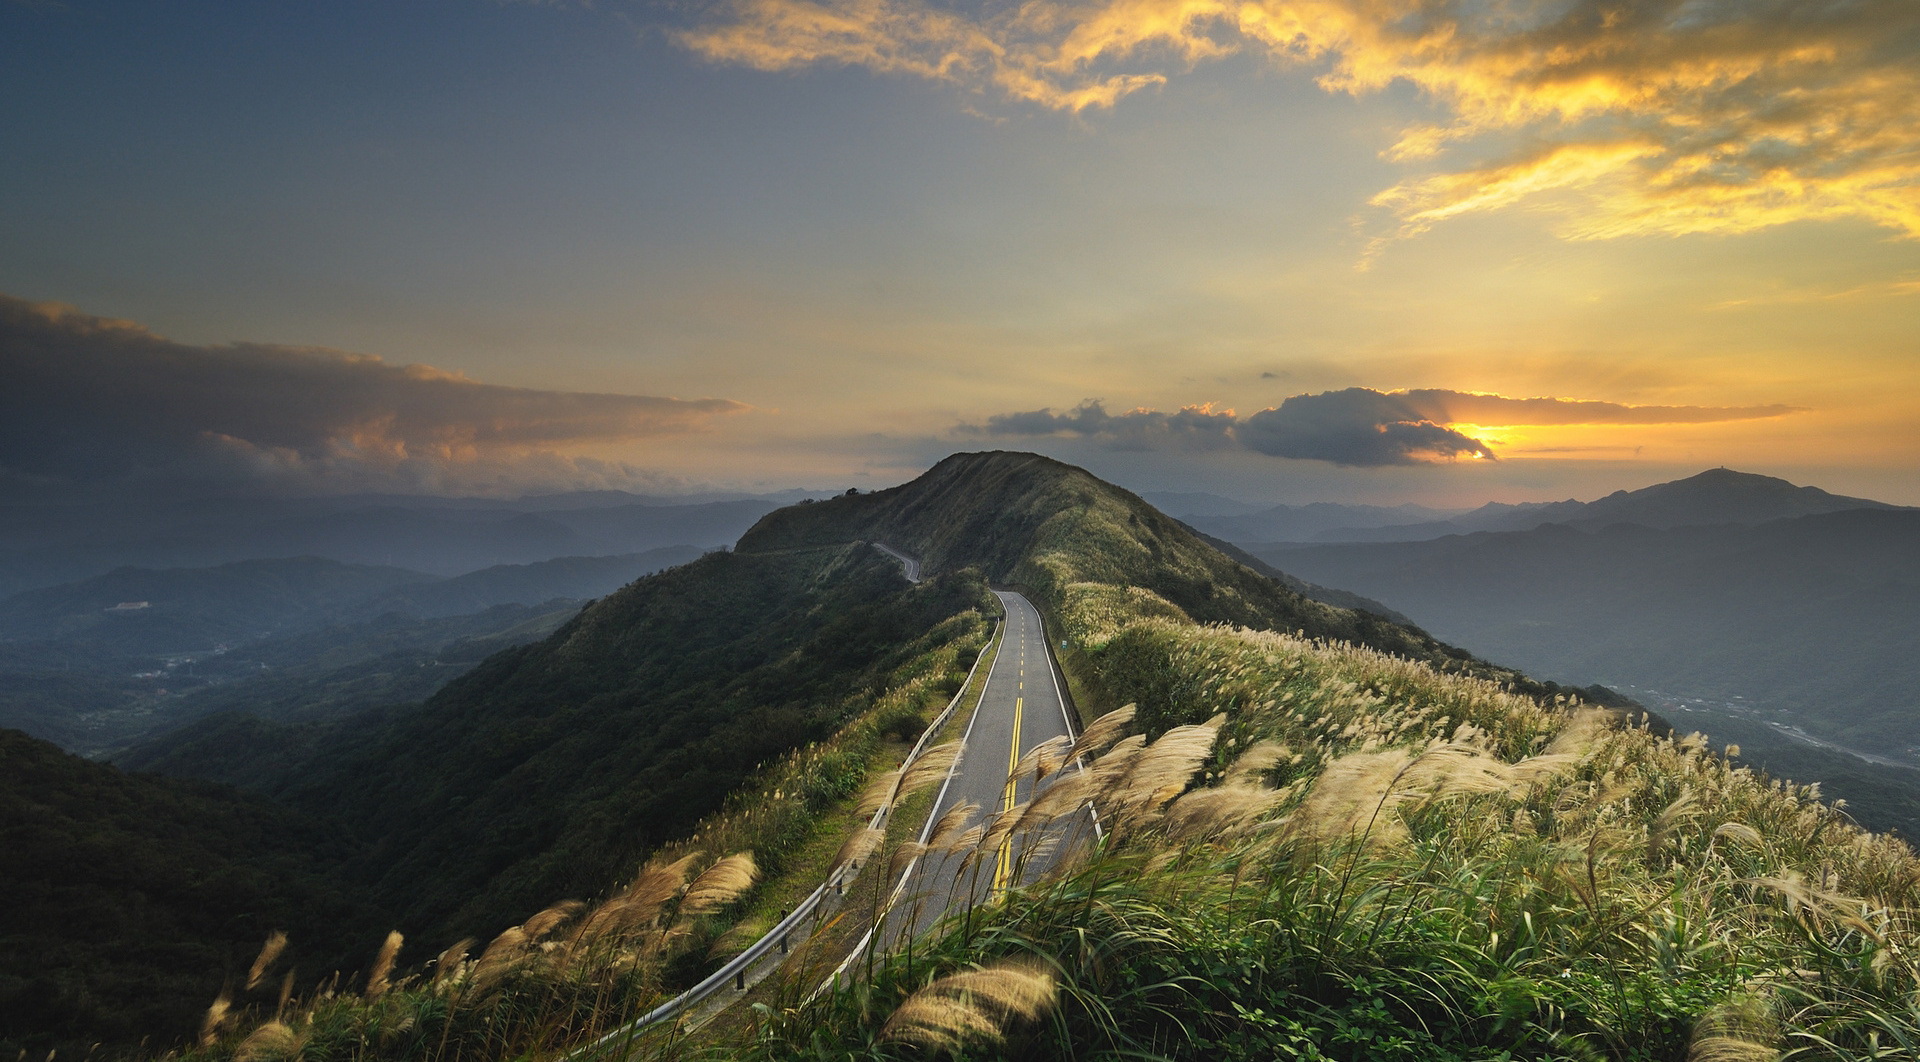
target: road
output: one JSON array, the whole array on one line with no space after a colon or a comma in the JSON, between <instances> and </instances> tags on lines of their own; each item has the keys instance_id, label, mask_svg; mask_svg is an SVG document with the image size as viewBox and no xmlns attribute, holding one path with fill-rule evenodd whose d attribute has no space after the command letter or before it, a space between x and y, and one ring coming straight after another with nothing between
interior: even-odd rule
<instances>
[{"instance_id":1,"label":"road","mask_svg":"<svg viewBox=\"0 0 1920 1062\"><path fill-rule=\"evenodd\" d=\"M1005 612L1002 640L964 733L964 751L944 781L919 839L924 842L941 816L964 802L978 807L961 828L987 825L994 816L1035 796L1032 777L1010 779L1014 766L1038 745L1055 738L1077 736L1060 689L1037 610L1018 592L994 591ZM897 882L883 924L869 931L842 966L842 971L877 938L887 948L930 927L943 916L987 899L1010 886L1034 879L1077 847L1091 842L1099 831L1090 809L1061 819L1045 830L1046 850L1028 851L1033 838L1022 835L994 848L977 847L970 852L931 852L914 862ZM570 1060L614 1051L654 1022L676 1020L698 1008L691 1020L696 1025L712 1017L740 992L778 967L787 954L786 937L804 932L800 927L815 907L837 893L838 873L766 935L703 982L636 1021L568 1054ZM920 581L917 559L875 542L876 547L902 562L910 581Z\"/></svg>"},{"instance_id":2,"label":"road","mask_svg":"<svg viewBox=\"0 0 1920 1062\"><path fill-rule=\"evenodd\" d=\"M1054 738L1075 736L1052 664L1039 614L1032 604L1015 592L995 591L1006 613L1004 637L965 733L965 750L941 790L920 840L925 841L933 823L963 801L979 805L967 824L985 827L995 814L1033 797L1031 778L1009 779L1013 767L1037 745ZM893 944L904 934L921 932L949 912L990 898L996 890L1033 879L1076 845L1089 841L1094 825L1089 812L1056 823L1051 851L1031 855L1022 847L1030 839L1016 838L992 851L927 854L908 871L880 939Z\"/></svg>"},{"instance_id":3,"label":"road","mask_svg":"<svg viewBox=\"0 0 1920 1062\"><path fill-rule=\"evenodd\" d=\"M921 581L920 563L918 559L882 543L876 542L872 543L878 550L899 561L903 566L905 576L910 583L917 583Z\"/></svg>"}]
</instances>

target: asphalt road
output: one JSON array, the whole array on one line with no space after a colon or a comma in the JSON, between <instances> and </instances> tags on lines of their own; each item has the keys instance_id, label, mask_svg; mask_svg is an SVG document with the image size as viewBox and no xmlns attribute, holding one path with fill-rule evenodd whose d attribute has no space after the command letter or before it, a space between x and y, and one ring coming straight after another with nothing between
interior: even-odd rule
<instances>
[{"instance_id":1,"label":"asphalt road","mask_svg":"<svg viewBox=\"0 0 1920 1062\"><path fill-rule=\"evenodd\" d=\"M985 827L995 814L1033 797L1031 779L1009 779L1012 768L1038 744L1062 735L1075 736L1053 669L1038 611L1018 593L995 591L1006 612L1004 638L965 733L964 752L943 787L929 820L930 825L963 801L979 806L968 823ZM929 853L913 867L888 918L881 939L895 943L903 933L924 931L943 915L988 899L998 890L1035 878L1077 844L1085 844L1092 835L1091 814L1080 814L1055 825L1044 850L1029 851L1033 838L1018 838L993 850L981 849L960 853Z\"/></svg>"},{"instance_id":2,"label":"asphalt road","mask_svg":"<svg viewBox=\"0 0 1920 1062\"><path fill-rule=\"evenodd\" d=\"M903 566L905 576L909 582L916 583L921 582L920 563L918 559L882 543L876 542L872 543L878 550L899 561Z\"/></svg>"}]
</instances>

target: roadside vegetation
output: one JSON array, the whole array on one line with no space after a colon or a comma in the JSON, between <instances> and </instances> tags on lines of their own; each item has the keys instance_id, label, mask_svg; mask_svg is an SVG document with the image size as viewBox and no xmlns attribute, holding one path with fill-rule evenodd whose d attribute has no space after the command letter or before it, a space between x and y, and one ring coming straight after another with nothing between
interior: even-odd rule
<instances>
[{"instance_id":1,"label":"roadside vegetation","mask_svg":"<svg viewBox=\"0 0 1920 1062\"><path fill-rule=\"evenodd\" d=\"M1054 787L1093 799L1112 831L1092 858L995 906L957 916L923 950L875 965L868 979L816 1003L765 1015L745 1053L763 1059L919 1057L928 1048L974 1057L1320 1059L1735 1059L1912 1057L1920 1048L1920 972L1912 913L1920 899L1920 864L1903 843L1860 831L1816 794L1736 768L1696 738L1667 738L1618 713L1535 697L1346 643L1220 626L1199 627L1141 591L1082 582L1066 586L1063 627L1084 644L1107 687L1141 702L1088 731L1094 745L1113 743L1085 775L1063 774ZM1075 803L1055 797L1019 811L1020 828L1036 828Z\"/></svg>"},{"instance_id":2,"label":"roadside vegetation","mask_svg":"<svg viewBox=\"0 0 1920 1062\"><path fill-rule=\"evenodd\" d=\"M768 916L762 906L824 877L839 861L839 846L873 778L898 760L891 748L917 735L957 691L991 631L991 619L971 610L953 615L906 644L904 661L885 675L879 695L842 704L850 720L828 738L788 752L762 767L685 837L656 849L637 872L591 902L561 900L487 940L463 939L435 955L407 956L404 937L394 932L361 973L328 981L310 993L294 994L291 975L279 969L285 938L269 939L242 986L223 994L206 1013L196 1045L178 1054L183 1061L302 1059L311 1061L545 1058L592 1042L624 1025L753 940Z\"/></svg>"}]
</instances>

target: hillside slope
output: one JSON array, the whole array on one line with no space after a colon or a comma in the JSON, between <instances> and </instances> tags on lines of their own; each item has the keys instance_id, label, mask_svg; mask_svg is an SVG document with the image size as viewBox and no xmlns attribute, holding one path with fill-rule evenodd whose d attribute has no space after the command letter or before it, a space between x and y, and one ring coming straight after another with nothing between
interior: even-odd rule
<instances>
[{"instance_id":1,"label":"hillside slope","mask_svg":"<svg viewBox=\"0 0 1920 1062\"><path fill-rule=\"evenodd\" d=\"M388 918L357 898L334 872L356 849L342 830L224 787L127 773L80 759L16 731L0 730L0 926L0 1052L84 1056L95 1043L120 1051L147 1037L169 1043L190 1033L222 984L243 973L269 932L289 931L304 991L331 969L352 969L374 951Z\"/></svg>"},{"instance_id":2,"label":"hillside slope","mask_svg":"<svg viewBox=\"0 0 1920 1062\"><path fill-rule=\"evenodd\" d=\"M442 942L464 934L487 935L562 896L592 894L715 809L757 765L827 735L879 693L878 683L946 619L986 607L979 582L963 573L912 588L897 565L869 548L837 547L761 556L721 552L636 582L596 603L544 641L495 654L419 707L352 716L320 728L279 728L231 718L188 748L138 761L236 780L299 809L343 823L368 844L346 873L396 913L407 930Z\"/></svg>"}]
</instances>

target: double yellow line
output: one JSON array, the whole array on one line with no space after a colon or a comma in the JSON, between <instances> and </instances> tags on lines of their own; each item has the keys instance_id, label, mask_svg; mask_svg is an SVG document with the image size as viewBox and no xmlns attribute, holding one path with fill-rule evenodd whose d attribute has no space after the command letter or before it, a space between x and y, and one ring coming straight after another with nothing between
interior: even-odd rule
<instances>
[{"instance_id":1,"label":"double yellow line","mask_svg":"<svg viewBox=\"0 0 1920 1062\"><path fill-rule=\"evenodd\" d=\"M1020 760L1021 735L1024 697L1016 697L1007 779L1003 793L1002 813L1015 807L1017 779L1014 775ZM1005 891L1012 876L1012 836L1011 832L1002 842L997 853L996 867L991 887L993 894L997 896Z\"/></svg>"}]
</instances>

